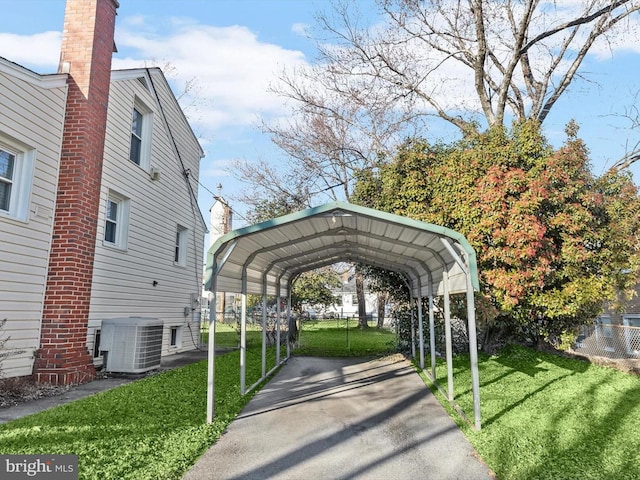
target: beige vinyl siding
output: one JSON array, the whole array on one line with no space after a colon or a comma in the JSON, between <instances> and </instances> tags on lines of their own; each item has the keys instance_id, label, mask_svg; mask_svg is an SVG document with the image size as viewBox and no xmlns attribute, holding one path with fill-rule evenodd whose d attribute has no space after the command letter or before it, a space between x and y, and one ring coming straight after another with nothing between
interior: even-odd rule
<instances>
[{"instance_id":1,"label":"beige vinyl siding","mask_svg":"<svg viewBox=\"0 0 640 480\"><path fill-rule=\"evenodd\" d=\"M197 325L191 325L191 317L184 317L184 308L189 306L191 293L200 293L204 230L199 211L193 211L180 164L174 154L173 145L156 102L156 97L135 78L145 74L146 70L132 71L130 79L118 77L111 84L100 213L90 315L89 349L93 349L94 333L103 319L134 316L158 318L164 322L163 355L195 348L189 326L193 332L193 340L197 342ZM130 130L132 110L136 99L152 110L153 124L150 165L160 170L159 180L150 180L149 171L129 161ZM106 201L110 189L128 198L130 203L126 251L103 245ZM176 140L186 167L191 170L196 186L201 150L195 138L183 132L191 132L181 113L171 128L172 133L180 135ZM174 265L174 251L176 231L178 224L189 229L186 266ZM170 326L182 326L182 348L169 349ZM154 84L159 90L159 96L165 103L176 104L164 80L154 79ZM166 114L177 115L173 107L165 110Z\"/></svg>"},{"instance_id":2,"label":"beige vinyl siding","mask_svg":"<svg viewBox=\"0 0 640 480\"><path fill-rule=\"evenodd\" d=\"M39 347L40 326L52 227L65 107L66 94L65 75L41 77L5 60L0 58L0 141L16 142L36 152L29 203L29 216L25 222L4 215L0 216L0 309L0 319L8 319L5 327L0 333L0 339L9 338L4 347L11 353L23 352L6 358L2 363L1 368L6 376L24 376L32 373L34 351Z\"/></svg>"}]
</instances>

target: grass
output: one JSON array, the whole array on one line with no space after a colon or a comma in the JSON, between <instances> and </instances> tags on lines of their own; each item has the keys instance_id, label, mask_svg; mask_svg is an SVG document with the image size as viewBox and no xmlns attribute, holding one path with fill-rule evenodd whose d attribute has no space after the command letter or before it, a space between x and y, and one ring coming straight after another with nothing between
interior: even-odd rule
<instances>
[{"instance_id":1,"label":"grass","mask_svg":"<svg viewBox=\"0 0 640 480\"><path fill-rule=\"evenodd\" d=\"M228 324L216 323L216 332L215 334L216 348L239 348L240 336L236 324ZM261 345L261 327L258 325L248 324L246 332L247 338L247 348ZM205 328L201 333L202 342L208 342L208 328ZM207 323L205 327L209 327Z\"/></svg>"},{"instance_id":2,"label":"grass","mask_svg":"<svg viewBox=\"0 0 640 480\"><path fill-rule=\"evenodd\" d=\"M501 480L522 480L547 479L551 480L624 479L640 479L640 437L637 432L640 421L640 377L599 366L591 365L583 361L540 352L512 345L493 357L481 356L479 364L481 386L482 430L478 432L459 422L466 435L481 456ZM466 413L473 413L468 357L462 356L455 359L454 374L456 399ZM446 367L441 363L437 369L438 382L446 387ZM442 403L448 405L445 399L437 393Z\"/></svg>"},{"instance_id":3,"label":"grass","mask_svg":"<svg viewBox=\"0 0 640 480\"><path fill-rule=\"evenodd\" d=\"M301 355L356 357L380 355L395 351L395 333L382 329L371 328L362 330L358 328L356 320L333 319L331 320L305 320L300 331L298 345L294 353Z\"/></svg>"},{"instance_id":4,"label":"grass","mask_svg":"<svg viewBox=\"0 0 640 480\"><path fill-rule=\"evenodd\" d=\"M458 423L479 454L500 480L539 480L640 479L640 437L636 431L640 421L640 377L579 361L512 345L493 357L479 355L483 428L478 433L465 424L436 390L436 395ZM241 397L239 392L238 351L216 358L216 418L212 425L205 425L206 379L206 361L146 378L137 382L0 426L0 450L3 454L72 453L79 455L80 479L178 479L219 436L252 396ZM395 337L388 332L350 328L347 340L346 326L334 321L304 322L300 338L301 347L295 354L320 354L328 356L368 356L387 354ZM454 382L457 403L469 414L473 413L468 356L454 358ZM247 386L257 381L261 375L260 336L258 331L249 333L247 357ZM238 343L234 327L218 328L217 335L228 335L229 342ZM446 386L446 366L440 362L437 367L437 382ZM269 349L268 365L275 365L274 350Z\"/></svg>"},{"instance_id":5,"label":"grass","mask_svg":"<svg viewBox=\"0 0 640 480\"><path fill-rule=\"evenodd\" d=\"M205 423L206 401L206 361L152 376L130 384L8 423L0 426L0 451L4 454L54 454L73 453L79 456L80 479L179 479L204 451L217 439L250 399L251 395L241 397L239 389L239 352L235 351L216 358L216 419L210 426ZM247 351L247 381L250 385L261 377L259 348ZM273 348L268 362L275 364Z\"/></svg>"}]
</instances>

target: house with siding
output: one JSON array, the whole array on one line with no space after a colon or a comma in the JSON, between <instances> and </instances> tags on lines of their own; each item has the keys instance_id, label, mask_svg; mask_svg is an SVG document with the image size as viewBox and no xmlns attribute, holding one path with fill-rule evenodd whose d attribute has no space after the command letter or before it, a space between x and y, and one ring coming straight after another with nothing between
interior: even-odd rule
<instances>
[{"instance_id":1,"label":"house with siding","mask_svg":"<svg viewBox=\"0 0 640 480\"><path fill-rule=\"evenodd\" d=\"M7 376L33 375L37 381L56 384L90 382L114 342L126 343L129 339L103 340L103 325L155 323L163 357L199 346L199 304L205 224L197 204L198 173L202 150L160 68L111 71L117 0L67 0L59 74L42 76L0 57L0 319L7 319L0 338L9 338L4 347L10 355L0 365Z\"/></svg>"},{"instance_id":2,"label":"house with siding","mask_svg":"<svg viewBox=\"0 0 640 480\"><path fill-rule=\"evenodd\" d=\"M0 57L0 320L7 319L0 335L0 340L10 338L5 344L6 352L12 355L3 360L1 367L8 376L22 376L31 374L34 354L39 345L40 327L52 232L67 89L67 75L39 75Z\"/></svg>"}]
</instances>

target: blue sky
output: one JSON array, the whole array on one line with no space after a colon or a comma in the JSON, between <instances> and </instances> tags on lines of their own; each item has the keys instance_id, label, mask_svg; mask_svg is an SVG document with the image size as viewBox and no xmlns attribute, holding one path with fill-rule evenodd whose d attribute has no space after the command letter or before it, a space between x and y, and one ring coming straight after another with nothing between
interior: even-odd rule
<instances>
[{"instance_id":1,"label":"blue sky","mask_svg":"<svg viewBox=\"0 0 640 480\"><path fill-rule=\"evenodd\" d=\"M304 36L304 32L315 25L314 13L328 5L328 0L120 0L116 28L116 44L119 52L114 56L113 68L122 68L171 64L172 71L165 72L177 92L188 79L196 78L198 104L184 107L207 155L201 164L200 181L205 187L200 189L199 200L206 219L213 198L207 189L215 193L217 184L222 183L222 195L231 200L244 186L235 180L228 172L232 159L266 159L286 165L277 150L255 127L261 117L273 118L284 113L282 101L267 92L267 87L281 69L310 62L315 55L314 44ZM588 80L578 80L557 105L545 123L545 132L552 143L559 144L564 137L564 124L573 117L581 126L580 134L590 149L594 173L601 173L624 153L626 143L636 143L640 134L627 131L628 122L616 115L633 103L633 97L640 89L640 43L624 38L608 50L603 47L587 59L583 69L588 75ZM42 73L56 72L65 4L65 0L0 0L3 21L0 30L0 56ZM633 168L636 183L640 183L640 164ZM365 6L373 4L372 0L354 0ZM244 212L243 205L234 204L240 215ZM243 226L243 220L238 217L234 227Z\"/></svg>"}]
</instances>

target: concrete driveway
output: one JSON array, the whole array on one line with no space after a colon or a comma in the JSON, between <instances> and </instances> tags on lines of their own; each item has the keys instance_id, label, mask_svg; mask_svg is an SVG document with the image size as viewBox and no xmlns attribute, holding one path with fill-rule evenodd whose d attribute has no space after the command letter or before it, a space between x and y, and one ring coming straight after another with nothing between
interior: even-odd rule
<instances>
[{"instance_id":1,"label":"concrete driveway","mask_svg":"<svg viewBox=\"0 0 640 480\"><path fill-rule=\"evenodd\" d=\"M251 401L222 437L204 454L184 478L188 480L205 479L253 479L257 480L276 479L370 479L401 480L493 479L489 469L476 456L472 447L408 362L399 355L380 360L293 357Z\"/></svg>"}]
</instances>

